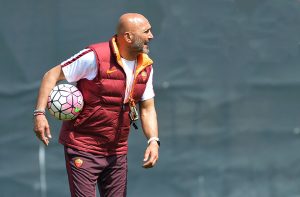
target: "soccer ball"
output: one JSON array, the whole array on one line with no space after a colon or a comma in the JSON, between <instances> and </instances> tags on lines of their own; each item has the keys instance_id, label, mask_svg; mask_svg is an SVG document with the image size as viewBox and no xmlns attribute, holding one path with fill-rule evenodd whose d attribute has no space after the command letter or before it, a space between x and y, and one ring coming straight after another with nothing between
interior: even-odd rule
<instances>
[{"instance_id":1,"label":"soccer ball","mask_svg":"<svg viewBox=\"0 0 300 197\"><path fill-rule=\"evenodd\" d=\"M53 115L56 119L63 120L71 120L76 118L79 114L83 107L83 97L80 91L74 85L68 84L59 84L53 88L48 97L48 100L47 107L51 115Z\"/></svg>"}]
</instances>

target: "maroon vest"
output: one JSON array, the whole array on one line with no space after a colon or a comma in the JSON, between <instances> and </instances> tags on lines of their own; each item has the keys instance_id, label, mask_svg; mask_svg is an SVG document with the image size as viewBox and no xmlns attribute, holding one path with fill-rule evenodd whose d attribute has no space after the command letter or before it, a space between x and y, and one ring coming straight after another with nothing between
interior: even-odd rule
<instances>
[{"instance_id":1,"label":"maroon vest","mask_svg":"<svg viewBox=\"0 0 300 197\"><path fill-rule=\"evenodd\" d=\"M97 154L105 155L126 154L128 148L127 144L130 127L129 110L128 104L123 104L125 94L126 82L126 75L118 60L119 55L113 38L113 41L90 45L88 48L92 49L96 55L98 67L98 74L94 80L81 79L77 84L78 89L81 91L84 99L84 107L82 111L75 120L68 121L64 121L61 129L59 141L64 145L80 150ZM143 66L137 67L137 73L133 89L132 96L137 103L139 102L144 91L153 65L145 65Z\"/></svg>"}]
</instances>

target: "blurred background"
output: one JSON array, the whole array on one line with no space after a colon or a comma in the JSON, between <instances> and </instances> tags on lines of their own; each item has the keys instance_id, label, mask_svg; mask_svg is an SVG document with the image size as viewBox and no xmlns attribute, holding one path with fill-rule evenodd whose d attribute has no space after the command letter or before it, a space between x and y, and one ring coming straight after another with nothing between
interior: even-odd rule
<instances>
[{"instance_id":1,"label":"blurred background","mask_svg":"<svg viewBox=\"0 0 300 197\"><path fill-rule=\"evenodd\" d=\"M48 70L81 50L89 44L108 40L115 32L115 26L120 15L126 12L137 12L146 16L152 24L154 38L150 47L150 55L154 61L154 81L161 142L160 159L155 169L146 170L141 167L146 141L141 130L136 131L132 129L129 142L129 162L128 197L300 197L300 101L300 0L294 0L163 0L142 1L136 0L108 1L94 0L85 1L72 0L29 0L23 1L13 0L7 1L1 0L0 16L0 100L2 111L0 115L0 197L26 196L31 197L68 197L69 193L62 145L58 141L60 122L49 116L53 139L45 151L45 176L41 181L39 154L41 149L33 131L32 119L37 93L43 74Z\"/></svg>"}]
</instances>

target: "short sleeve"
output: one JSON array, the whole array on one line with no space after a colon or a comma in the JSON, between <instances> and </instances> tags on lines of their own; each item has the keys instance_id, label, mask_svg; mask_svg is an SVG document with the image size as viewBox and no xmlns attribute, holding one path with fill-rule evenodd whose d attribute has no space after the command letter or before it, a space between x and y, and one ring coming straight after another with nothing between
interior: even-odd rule
<instances>
[{"instance_id":1,"label":"short sleeve","mask_svg":"<svg viewBox=\"0 0 300 197\"><path fill-rule=\"evenodd\" d=\"M148 81L147 81L145 90L142 96L141 101L143 101L153 98L155 95L153 87L153 69L152 67L150 74Z\"/></svg>"},{"instance_id":2,"label":"short sleeve","mask_svg":"<svg viewBox=\"0 0 300 197\"><path fill-rule=\"evenodd\" d=\"M67 81L71 83L72 82L76 82L84 78L91 80L95 78L97 74L97 67L96 58L94 52L90 49L84 49L70 58L63 62L61 64L63 72Z\"/></svg>"}]
</instances>

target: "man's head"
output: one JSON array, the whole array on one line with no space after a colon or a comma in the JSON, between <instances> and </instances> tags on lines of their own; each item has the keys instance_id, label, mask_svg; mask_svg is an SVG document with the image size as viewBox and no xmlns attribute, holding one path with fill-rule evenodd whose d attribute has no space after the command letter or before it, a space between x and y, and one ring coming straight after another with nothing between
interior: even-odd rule
<instances>
[{"instance_id":1,"label":"man's head","mask_svg":"<svg viewBox=\"0 0 300 197\"><path fill-rule=\"evenodd\" d=\"M126 48L128 51L128 53L136 54L143 53L147 53L149 52L149 48L148 44L153 37L153 35L151 32L151 26L149 22L143 15L136 13L127 13L125 14L124 14L120 17L119 22L117 26L117 30L118 44L122 46L118 46L120 47Z\"/></svg>"}]
</instances>

